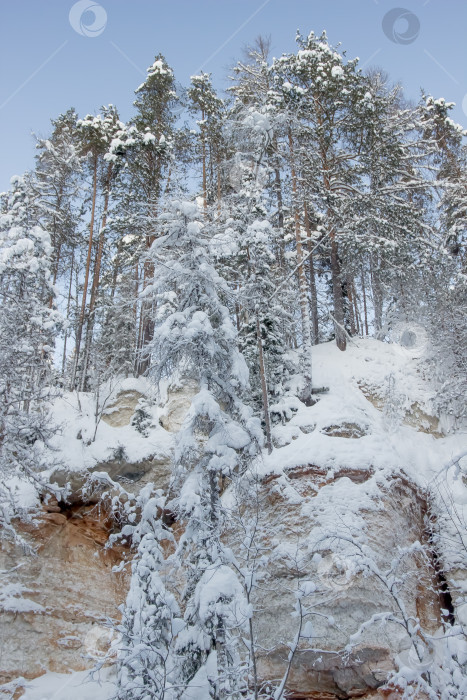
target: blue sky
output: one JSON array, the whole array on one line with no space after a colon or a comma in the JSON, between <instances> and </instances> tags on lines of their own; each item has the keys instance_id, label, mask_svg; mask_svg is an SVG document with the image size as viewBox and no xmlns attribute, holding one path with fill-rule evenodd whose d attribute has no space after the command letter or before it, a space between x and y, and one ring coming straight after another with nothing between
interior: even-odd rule
<instances>
[{"instance_id":1,"label":"blue sky","mask_svg":"<svg viewBox=\"0 0 467 700\"><path fill-rule=\"evenodd\" d=\"M341 42L349 58L358 56L364 66L376 65L385 69L394 81L401 81L408 97L417 101L421 87L437 97L441 96L458 103L453 118L467 126L467 0L399 0L351 0L101 0L101 15L106 21L92 37L80 35L70 24L69 15L74 0L0 0L0 192L8 187L10 177L34 166L34 140L31 134L47 135L51 119L73 105L80 115L97 111L102 104L113 103L119 108L122 120L132 115L133 92L143 79L146 67L152 63L156 53L163 53L174 70L178 82L187 85L190 76L202 68L211 73L218 89L225 89L228 69L240 55L241 48L260 34L272 36L273 56L293 49L297 27L304 33L326 29L331 43ZM418 36L409 36L409 43L402 44L388 38L383 31L382 22L388 11L399 7L415 15L419 23ZM408 21L418 22L403 12L394 25L393 39L408 29ZM81 16L84 28L96 17L89 11Z\"/></svg>"}]
</instances>

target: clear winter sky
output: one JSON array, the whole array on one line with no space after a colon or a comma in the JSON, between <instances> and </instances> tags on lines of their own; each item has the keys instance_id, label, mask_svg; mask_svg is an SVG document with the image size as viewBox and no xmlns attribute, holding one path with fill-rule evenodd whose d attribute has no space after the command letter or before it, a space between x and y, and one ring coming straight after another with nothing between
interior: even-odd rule
<instances>
[{"instance_id":1,"label":"clear winter sky","mask_svg":"<svg viewBox=\"0 0 467 700\"><path fill-rule=\"evenodd\" d=\"M115 103L124 121L132 115L133 91L141 82L156 53L163 53L181 84L188 85L189 77L202 69L213 74L214 83L220 90L225 88L228 69L240 55L242 47L260 34L271 35L273 56L294 50L296 28L306 35L312 29L317 33L326 28L331 43L341 42L349 58L359 56L362 66L376 65L386 70L394 81L401 81L408 97L418 101L420 89L458 103L453 118L467 126L467 0L100 0L80 0L70 24L69 15L74 0L0 0L0 191L8 189L10 177L33 166L34 144L32 132L44 137L49 131L50 120L73 105L81 116L96 112L102 104ZM403 8L386 18L383 32L383 19L393 8Z\"/></svg>"}]
</instances>

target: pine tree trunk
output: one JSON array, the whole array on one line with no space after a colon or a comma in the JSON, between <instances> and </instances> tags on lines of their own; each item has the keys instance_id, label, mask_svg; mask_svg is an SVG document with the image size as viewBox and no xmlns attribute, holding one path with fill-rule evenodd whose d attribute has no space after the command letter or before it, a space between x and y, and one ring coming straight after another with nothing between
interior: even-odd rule
<instances>
[{"instance_id":1,"label":"pine tree trunk","mask_svg":"<svg viewBox=\"0 0 467 700\"><path fill-rule=\"evenodd\" d=\"M140 327L138 335L139 339L138 345L137 376L145 375L150 365L150 359L148 355L143 356L144 348L150 343L153 338L154 332L154 323L150 313L152 307L148 301L142 301L140 315ZM147 287L154 274L154 265L149 261L144 262L143 279L143 290ZM154 235L147 237L147 249L149 250L155 239ZM153 214L154 221L156 218L156 210Z\"/></svg>"},{"instance_id":2,"label":"pine tree trunk","mask_svg":"<svg viewBox=\"0 0 467 700\"><path fill-rule=\"evenodd\" d=\"M274 188L277 202L278 222L278 227L280 234L277 259L278 259L279 268L285 272L286 268L285 255L284 226L283 200L279 158L277 154L278 145L276 136L274 138L273 145L275 153L274 164Z\"/></svg>"},{"instance_id":3,"label":"pine tree trunk","mask_svg":"<svg viewBox=\"0 0 467 700\"><path fill-rule=\"evenodd\" d=\"M348 274L346 281L347 292L349 304L350 330L351 335L357 335L357 324L355 310L354 306L353 283L352 279Z\"/></svg>"},{"instance_id":4,"label":"pine tree trunk","mask_svg":"<svg viewBox=\"0 0 467 700\"><path fill-rule=\"evenodd\" d=\"M152 340L154 333L154 323L150 315L151 307L147 301L143 300L141 306L140 315L138 352L137 367L137 376L145 375L150 365L150 359L148 355L144 356L144 349ZM149 263L145 263L143 274L143 289L145 289L149 280L154 273L154 267Z\"/></svg>"},{"instance_id":5,"label":"pine tree trunk","mask_svg":"<svg viewBox=\"0 0 467 700\"><path fill-rule=\"evenodd\" d=\"M313 242L311 237L311 233L307 203L304 201L304 213L305 227L307 236L308 250L309 283L311 304L312 326L312 341L314 345L318 344L319 340L318 314L316 285L313 256L312 252L313 246Z\"/></svg>"},{"instance_id":6,"label":"pine tree trunk","mask_svg":"<svg viewBox=\"0 0 467 700\"><path fill-rule=\"evenodd\" d=\"M91 315L90 308L88 308L86 314L85 332L84 343L82 345L81 358L82 356L79 378L77 375L77 383L80 391L85 391L86 379L89 355L90 338L92 334L92 328L93 320ZM96 250L92 275L94 278L96 264L97 252L97 248Z\"/></svg>"},{"instance_id":7,"label":"pine tree trunk","mask_svg":"<svg viewBox=\"0 0 467 700\"><path fill-rule=\"evenodd\" d=\"M153 339L154 329L154 323L151 317L152 305L144 300L141 305L139 329L138 334L137 357L135 364L136 375L140 376L146 373L149 368L150 362L149 354L143 357L144 349ZM155 222L157 218L157 210L162 188L161 184L162 176L162 165L159 159L153 169L154 174L150 192L148 196L149 206L149 212L148 217ZM150 260L146 259L143 270L142 281L143 291L154 277L154 265ZM156 237L154 233L146 234L146 246L148 252ZM168 191L171 175L170 168L166 185L166 191ZM155 132L157 143L161 135L158 128Z\"/></svg>"},{"instance_id":8,"label":"pine tree trunk","mask_svg":"<svg viewBox=\"0 0 467 700\"><path fill-rule=\"evenodd\" d=\"M365 334L367 337L368 335L368 317L367 308L366 287L365 283L364 270L362 265L361 277L362 283L362 291L364 311Z\"/></svg>"},{"instance_id":9,"label":"pine tree trunk","mask_svg":"<svg viewBox=\"0 0 467 700\"><path fill-rule=\"evenodd\" d=\"M57 280L61 254L62 244L63 242L61 237L57 242L57 222L56 217L54 214L51 238L53 247L54 255L52 267L53 273L53 279L52 284L55 286ZM56 205L57 210L60 211L63 194L63 187L60 188ZM49 300L49 308L52 308L54 297L52 293Z\"/></svg>"},{"instance_id":10,"label":"pine tree trunk","mask_svg":"<svg viewBox=\"0 0 467 700\"><path fill-rule=\"evenodd\" d=\"M136 353L135 362L135 374L137 377L141 375L140 368L141 362L140 355L142 347L142 342L143 320L143 313L144 311L143 306L141 303L139 317L139 321L137 325ZM143 279L144 282L144 276Z\"/></svg>"},{"instance_id":11,"label":"pine tree trunk","mask_svg":"<svg viewBox=\"0 0 467 700\"><path fill-rule=\"evenodd\" d=\"M283 201L282 192L282 186L280 172L279 162L279 158L277 154L278 145L276 136L274 139L273 145L276 153L274 167L274 176L275 182L274 186L276 194L278 215L278 228L282 231L284 227Z\"/></svg>"},{"instance_id":12,"label":"pine tree trunk","mask_svg":"<svg viewBox=\"0 0 467 700\"><path fill-rule=\"evenodd\" d=\"M383 293L379 271L379 262L376 256L372 255L370 259L370 263L371 283L373 296L374 318L375 336L377 337L379 332L382 328L383 300Z\"/></svg>"},{"instance_id":13,"label":"pine tree trunk","mask_svg":"<svg viewBox=\"0 0 467 700\"><path fill-rule=\"evenodd\" d=\"M74 388L79 361L80 348L86 309L86 301L92 250L96 203L97 187L97 176L98 156L94 153L93 174L93 186L92 203L90 227L89 240L86 265L81 307L77 330L75 346L75 360L72 374L71 387L73 390Z\"/></svg>"},{"instance_id":14,"label":"pine tree trunk","mask_svg":"<svg viewBox=\"0 0 467 700\"><path fill-rule=\"evenodd\" d=\"M57 279L60 260L61 254L62 242L60 241L57 247L56 251L56 255L54 263L52 284L55 286ZM49 299L49 308L52 308L54 299L54 295L52 292Z\"/></svg>"},{"instance_id":15,"label":"pine tree trunk","mask_svg":"<svg viewBox=\"0 0 467 700\"><path fill-rule=\"evenodd\" d=\"M144 348L148 346L152 339L154 335L154 323L149 313L151 307L146 306L145 310L145 315L143 318L143 329L141 350L144 351ZM148 355L143 356L140 364L140 374L142 375L146 373L149 367L150 363L150 359Z\"/></svg>"},{"instance_id":16,"label":"pine tree trunk","mask_svg":"<svg viewBox=\"0 0 467 700\"><path fill-rule=\"evenodd\" d=\"M351 281L353 303L355 319L356 331L357 335L360 335L361 332L363 332L361 320L361 316L358 304L357 293L355 284L353 278Z\"/></svg>"},{"instance_id":17,"label":"pine tree trunk","mask_svg":"<svg viewBox=\"0 0 467 700\"><path fill-rule=\"evenodd\" d=\"M266 445L270 455L272 451L272 443L270 417L267 384L262 338L258 304L255 308L257 343L261 381L263 405L263 410L265 423L266 439Z\"/></svg>"},{"instance_id":18,"label":"pine tree trunk","mask_svg":"<svg viewBox=\"0 0 467 700\"><path fill-rule=\"evenodd\" d=\"M74 268L74 247L72 251L69 283L67 303L66 318L69 319L70 315L71 300L71 296L72 284ZM64 338L64 343L62 361L62 377L65 373L66 361L66 355L68 332L66 328Z\"/></svg>"},{"instance_id":19,"label":"pine tree trunk","mask_svg":"<svg viewBox=\"0 0 467 700\"><path fill-rule=\"evenodd\" d=\"M277 199L278 215L278 228L283 231L284 225L283 202L282 199L282 188L280 176L280 172L279 168L275 168L274 172L275 174L275 186Z\"/></svg>"},{"instance_id":20,"label":"pine tree trunk","mask_svg":"<svg viewBox=\"0 0 467 700\"><path fill-rule=\"evenodd\" d=\"M217 178L217 206L219 217L221 213L221 162L220 155L221 154L217 153L216 160L217 166L217 170L216 174Z\"/></svg>"},{"instance_id":21,"label":"pine tree trunk","mask_svg":"<svg viewBox=\"0 0 467 700\"><path fill-rule=\"evenodd\" d=\"M303 395L303 400L307 403L311 400L312 388L312 369L311 346L311 337L310 320L308 310L307 285L303 261L303 254L300 223L297 204L298 194L297 181L294 160L293 140L290 128L288 134L290 156L294 213L296 246L298 271L300 302L300 307L302 323L303 347L304 372L305 384Z\"/></svg>"},{"instance_id":22,"label":"pine tree trunk","mask_svg":"<svg viewBox=\"0 0 467 700\"><path fill-rule=\"evenodd\" d=\"M83 367L81 377L81 389L83 392L89 362L89 358L94 326L94 313L100 279L100 272L103 250L105 239L105 229L106 225L110 192L110 185L113 167L109 162L105 184L105 191L104 206L102 222L99 234L98 246L94 270L88 314L88 322L86 332Z\"/></svg>"},{"instance_id":23,"label":"pine tree trunk","mask_svg":"<svg viewBox=\"0 0 467 700\"><path fill-rule=\"evenodd\" d=\"M203 198L203 206L204 216L207 217L207 188L206 165L206 150L205 127L204 121L205 119L205 113L203 108L202 113L202 125L201 129L202 141L202 176Z\"/></svg>"},{"instance_id":24,"label":"pine tree trunk","mask_svg":"<svg viewBox=\"0 0 467 700\"><path fill-rule=\"evenodd\" d=\"M341 351L346 351L346 343L345 320L342 284L340 265L338 253L338 248L336 240L335 229L333 228L330 233L331 249L331 269L334 311L334 320L336 344Z\"/></svg>"},{"instance_id":25,"label":"pine tree trunk","mask_svg":"<svg viewBox=\"0 0 467 700\"><path fill-rule=\"evenodd\" d=\"M134 365L134 372L136 375L136 363L138 355L138 344L139 340L138 329L138 308L139 286L139 266L137 262L135 266L134 279L135 288L134 297L133 315L134 329L134 356L135 360Z\"/></svg>"},{"instance_id":26,"label":"pine tree trunk","mask_svg":"<svg viewBox=\"0 0 467 700\"><path fill-rule=\"evenodd\" d=\"M336 230L333 220L332 213L329 208L327 213L330 227L329 235L331 246L331 271L332 287L334 310L334 321L336 345L340 350L345 351L346 347L345 317L344 310L344 299L339 256L338 253L338 246L336 238ZM320 148L320 154L323 182L324 187L327 192L331 193L331 183L329 177L329 167L327 155L327 145L321 141ZM322 111L318 101L315 100L318 124L320 127L323 123Z\"/></svg>"}]
</instances>

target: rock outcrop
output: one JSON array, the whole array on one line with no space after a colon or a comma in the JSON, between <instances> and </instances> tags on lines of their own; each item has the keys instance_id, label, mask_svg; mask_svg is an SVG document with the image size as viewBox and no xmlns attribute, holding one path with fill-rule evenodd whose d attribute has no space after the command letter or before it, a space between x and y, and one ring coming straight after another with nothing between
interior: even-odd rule
<instances>
[{"instance_id":1,"label":"rock outcrop","mask_svg":"<svg viewBox=\"0 0 467 700\"><path fill-rule=\"evenodd\" d=\"M102 415L102 420L112 427L121 427L130 424L139 402L143 398L143 394L134 390L126 390L119 393L114 401L106 407Z\"/></svg>"},{"instance_id":2,"label":"rock outcrop","mask_svg":"<svg viewBox=\"0 0 467 700\"><path fill-rule=\"evenodd\" d=\"M179 431L185 417L190 407L192 399L199 389L198 385L194 382L188 380L184 386L169 392L167 401L164 408L160 421L161 425L168 431L174 433Z\"/></svg>"},{"instance_id":3,"label":"rock outcrop","mask_svg":"<svg viewBox=\"0 0 467 700\"><path fill-rule=\"evenodd\" d=\"M258 673L262 679L280 679L286 671L289 652L300 626L303 635L294 656L287 684L291 698L323 698L384 697L374 694L395 667L396 656L409 656L410 640L402 625L392 622L383 623L384 614L403 620L396 598L377 572L384 576L400 552L400 564L396 572L404 580L398 591L409 615L419 618L424 631L432 633L442 624L435 569L414 544L424 540L426 503L414 485L403 476L386 481L370 470L336 470L334 474L310 465L288 471L287 477L272 475L266 480L257 496L239 517L239 522L254 524L258 531L258 542L261 552L268 554L270 563L254 596ZM374 622L367 627L358 640L352 638L362 625L373 618ZM232 538L232 546L242 556L236 545L242 536L240 527ZM304 615L301 620L297 607L297 599L302 600Z\"/></svg>"},{"instance_id":4,"label":"rock outcrop","mask_svg":"<svg viewBox=\"0 0 467 700\"><path fill-rule=\"evenodd\" d=\"M307 464L281 475L271 475L263 480L255 500L238 512L238 522L256 522L259 546L269 557L254 598L259 677L265 680L280 679L286 670L288 654L301 621L303 635L292 662L287 685L291 698L388 698L378 691L395 665L395 656L408 653L409 641L404 629L396 624L375 622L349 648L349 643L359 627L374 615L399 614L395 599L378 577L359 565L357 533L362 533L379 571L385 572L397 552L424 538L425 502L415 487L401 475L386 481L371 470L337 470L331 472ZM59 672L88 669L108 650L113 634L106 621L118 618L118 605L124 601L128 581L124 574L111 571L128 553L121 547L104 548L113 525L98 505L61 507L50 500L34 526L29 526L24 533L38 547L36 557L24 557L12 544L4 544L0 568L10 571L8 582L21 587L30 606L15 610L11 600L1 614L1 679L4 683L18 676L35 677L47 669ZM427 632L433 632L440 625L440 607L436 591L436 575L429 563L415 551L401 558L402 597L408 613L418 617ZM329 504L343 524L343 528L326 532ZM310 612L302 620L293 613L299 590L306 591L301 603ZM234 550L242 558L239 530L230 533Z\"/></svg>"},{"instance_id":5,"label":"rock outcrop","mask_svg":"<svg viewBox=\"0 0 467 700\"><path fill-rule=\"evenodd\" d=\"M270 681L283 678L298 629L302 632L290 666L286 686L290 700L342 700L353 697L396 700L399 691L381 689L398 660L410 665L410 640L404 627L404 614L419 619L422 630L431 635L442 625L442 608L446 606L437 569L416 543L426 544L426 498L402 470L368 465L359 469L354 458L351 467L304 464L265 473L236 499L233 484L224 492L234 520L226 537L240 561L248 567L244 536L248 529L255 529L258 585L252 598L259 679ZM56 470L50 480L69 489L67 504L49 500L33 525L22 526L22 534L38 549L35 556L26 556L16 544L3 541L0 562L5 584L0 600L0 684L21 676L32 678L49 670L59 672L87 670L110 649L113 628L107 621L119 619L118 607L125 599L128 586L128 570L115 573L113 569L131 554L124 546L106 547L113 525L102 504L102 492L112 487L104 475L134 494L149 482L164 490L170 482L170 449L131 462L123 452L81 471ZM337 416L317 427L312 413L301 416L276 432L276 447L317 435L325 449L356 450L375 435L364 411L358 416L345 419ZM198 387L191 385L170 393L162 413L151 415L168 432L178 432ZM135 390L120 392L101 420L116 430L131 425L143 395ZM449 574L461 593L466 571L460 565ZM393 564L400 585L391 590L388 573ZM104 472L100 485L88 479ZM176 537L182 524L175 524ZM429 430L437 438L434 424ZM161 435L170 437L158 426Z\"/></svg>"},{"instance_id":6,"label":"rock outcrop","mask_svg":"<svg viewBox=\"0 0 467 700\"><path fill-rule=\"evenodd\" d=\"M71 504L80 504L84 501L88 504L98 504L101 500L103 491L112 491L112 486L104 480L100 481L95 477L99 474L106 474L112 481L122 484L127 492L136 493L145 485L150 482L157 488L166 489L169 483L171 474L170 465L170 458L149 457L141 461L131 462L126 459L112 460L100 463L90 469L76 472L69 472L63 469L58 469L51 474L50 482L55 484L60 488L66 490L66 503Z\"/></svg>"},{"instance_id":7,"label":"rock outcrop","mask_svg":"<svg viewBox=\"0 0 467 700\"><path fill-rule=\"evenodd\" d=\"M4 683L19 676L32 679L48 670L59 672L87 669L108 650L112 637L108 622L119 618L118 605L124 601L127 588L125 574L112 571L126 553L123 547L104 548L112 526L102 509L96 506L72 506L63 511L57 504L51 503L32 525L21 527L21 533L36 549L36 556L24 555L20 547L11 542L3 542L0 554L0 568L7 573L2 583L7 579L10 596L2 599L0 617L0 682Z\"/></svg>"}]
</instances>

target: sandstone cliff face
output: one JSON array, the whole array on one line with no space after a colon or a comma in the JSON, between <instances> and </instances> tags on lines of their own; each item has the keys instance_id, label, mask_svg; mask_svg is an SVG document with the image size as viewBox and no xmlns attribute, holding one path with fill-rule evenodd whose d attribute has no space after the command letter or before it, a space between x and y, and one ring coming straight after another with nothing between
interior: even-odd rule
<instances>
[{"instance_id":1,"label":"sandstone cliff face","mask_svg":"<svg viewBox=\"0 0 467 700\"><path fill-rule=\"evenodd\" d=\"M102 417L103 421L112 427L123 427L131 423L139 402L144 396L141 392L134 390L125 390L118 393L116 399L105 408Z\"/></svg>"},{"instance_id":2,"label":"sandstone cliff face","mask_svg":"<svg viewBox=\"0 0 467 700\"><path fill-rule=\"evenodd\" d=\"M398 623L384 624L380 621L370 625L349 650L348 645L357 630L374 616L389 613L401 619L397 601L383 581L366 567L362 567L357 545L365 540L366 553L372 552L367 564L382 574L389 569L397 552L425 539L425 502L415 487L402 476L386 482L367 470L338 470L332 475L326 475L323 470L311 465L290 471L286 478L265 479L258 494L258 501L245 510L239 521L255 523L263 552L269 550L270 562L253 599L256 610L255 629L258 647L258 672L262 679L281 678L286 670L289 652L301 622L303 636L295 653L287 685L292 698L384 697L376 692L394 668L396 656L409 657L410 640L406 632ZM402 559L397 574L405 582L398 588L408 615L419 617L423 628L432 634L441 625L441 616L435 571L429 561L415 551ZM294 612L299 591L306 592L301 598L305 613L303 620ZM336 517L327 537L324 531L328 526L329 506ZM234 549L241 536L240 527L232 540ZM307 621L311 625L308 633L305 627Z\"/></svg>"},{"instance_id":3,"label":"sandstone cliff face","mask_svg":"<svg viewBox=\"0 0 467 700\"><path fill-rule=\"evenodd\" d=\"M306 590L301 602L311 613L302 622L311 622L311 627L305 630L294 655L287 684L290 699L330 700L354 697L396 699L398 691L385 692L379 688L394 667L396 658L406 659L410 640L402 626L393 623L368 625L357 641L351 637L372 616L401 613L396 600L376 572L386 572L399 551L414 548L401 558L398 574L403 581L399 592L409 614L419 617L426 632L434 632L441 624L438 577L432 563L418 553L413 545L426 539L426 502L416 486L401 470L389 476L374 468L325 468L306 463L277 473L263 474L238 504L232 487L225 492L226 503L231 507L235 522L228 536L235 554L245 561L244 535L246 523L257 528L257 544L269 562L259 573L259 586L252 601L256 610L254 631L258 647L258 673L261 679L277 680L283 676L300 619L291 615L297 602L297 591ZM0 619L0 683L22 676L32 678L48 670L60 672L88 670L109 650L113 635L106 621L119 618L118 606L125 600L129 574L112 572L113 567L132 554L122 547L104 548L113 527L101 504L101 491L98 487L82 495L87 473L73 472L68 506L49 501L33 526L24 527L24 534L38 548L36 557L27 556L11 543L3 543L0 564L12 594L4 599ZM170 459L155 456L132 462L124 458L97 463L90 471L102 471L134 493L150 481L158 488L167 488L170 477ZM128 390L115 400L103 420L116 430L130 424L142 395ZM170 394L160 420L167 431L178 431L196 387ZM362 436L341 419L324 431L324 439L356 444ZM316 427L309 417L297 427L297 435L310 436ZM357 545L365 546L375 570L361 565ZM71 475L57 471L51 480L63 485ZM18 603L21 590L26 603ZM459 567L458 579L465 574Z\"/></svg>"},{"instance_id":4,"label":"sandstone cliff face","mask_svg":"<svg viewBox=\"0 0 467 700\"><path fill-rule=\"evenodd\" d=\"M344 512L338 496L347 490L349 498L356 495L355 488L371 485L376 476L366 471L350 472L345 469L329 478L315 466L290 471L286 479L270 477L264 480L259 491L260 513L245 508L241 518L250 522L257 518L259 542L270 554L270 561L253 601L258 614L255 618L255 632L259 650L257 671L262 679L280 679L287 666L287 657L300 620L292 616L297 590L305 582L314 582L316 587L304 603L314 609L312 638L301 642L295 656L287 685L291 698L302 699L309 698L388 697L377 690L394 666L394 657L408 647L408 637L396 626L370 627L354 650L345 657L335 651L344 649L351 635L375 613L397 611L394 600L379 582L366 574L355 572L352 554L347 550L338 555L322 547L319 558L309 539L323 506L320 494L327 490L326 499L334 499L336 508ZM73 506L61 511L57 503L49 503L34 527L28 527L24 533L38 548L36 557L25 556L12 545L4 545L0 567L10 571L9 582L23 585L24 595L36 610L2 611L0 645L1 683L21 676L32 678L48 670L59 672L89 669L108 651L113 636L106 622L118 619L118 607L125 599L128 581L124 573L113 573L112 568L129 554L121 547L104 548L112 525L97 505ZM423 537L424 503L412 485L402 478L374 489L373 495L378 507L359 514L382 571L397 549ZM433 631L439 626L440 616L438 597L430 590L436 582L430 565L414 556L404 562L404 574L407 578L403 593L409 612L420 617L427 630ZM290 487L306 498L293 503L290 498ZM238 556L242 555L238 530L233 539Z\"/></svg>"},{"instance_id":5,"label":"sandstone cliff face","mask_svg":"<svg viewBox=\"0 0 467 700\"><path fill-rule=\"evenodd\" d=\"M154 454L149 454L142 459L130 459L125 452L126 445L119 442L119 428L128 428L134 420L140 401L145 398L143 394L134 390L125 390L118 393L114 400L106 407L102 415L102 421L114 430L113 442L117 446L113 458L98 462L86 469L69 471L62 467L54 471L50 477L50 481L55 483L61 488L68 487L67 502L71 504L78 504L83 502L96 504L100 502L102 491L109 488L108 484L90 483L90 478L97 472L104 472L114 481L120 483L131 493L138 493L147 483L152 483L156 489L167 489L170 480L171 472L170 454L165 450L160 450L156 442ZM189 383L186 388L175 390L169 393L159 421L161 425L167 433L174 433L178 431L190 406L191 400L198 387ZM147 436L136 434L143 443ZM146 451L151 452L150 445Z\"/></svg>"},{"instance_id":6,"label":"sandstone cliff face","mask_svg":"<svg viewBox=\"0 0 467 700\"><path fill-rule=\"evenodd\" d=\"M0 614L0 679L3 683L19 676L32 678L49 670L59 672L88 669L94 664L92 660L101 656L108 650L112 635L107 624L108 619L119 619L118 605L124 601L127 585L123 574L112 573L112 567L118 564L124 554L123 548L104 549L111 527L105 516L96 506L75 506L61 512L57 504L48 508L58 512L44 512L38 517L35 525L23 529L23 534L37 549L37 556L25 556L20 548L11 543L4 543L0 555L0 568L9 572L8 581L13 592L21 585L24 592L22 601L14 595L3 601L3 609Z\"/></svg>"},{"instance_id":7,"label":"sandstone cliff face","mask_svg":"<svg viewBox=\"0 0 467 700\"><path fill-rule=\"evenodd\" d=\"M129 555L124 547L105 547L113 526L102 503L102 492L110 490L107 483L89 485L89 477L98 472L103 472L130 492L137 492L150 481L157 488L167 488L170 478L170 456L156 456L131 463L124 455L119 459L107 460L87 470L68 472L62 468L52 473L50 480L62 488L68 485L67 505L51 500L30 526L22 526L21 533L37 552L35 556L25 555L20 547L11 542L1 541L0 570L7 572L2 582L7 595L0 599L0 685L18 677L33 678L48 670L60 673L90 669L109 649L114 635L108 623L119 619L118 606L124 602L128 587L127 573L114 573L111 569ZM101 420L116 431L130 425L143 394L134 390L124 390L106 408ZM195 387L189 387L187 392L178 391L169 396L164 413L166 430L177 431L188 409Z\"/></svg>"},{"instance_id":8,"label":"sandstone cliff face","mask_svg":"<svg viewBox=\"0 0 467 700\"><path fill-rule=\"evenodd\" d=\"M191 404L191 400L199 388L197 384L190 381L183 387L169 392L166 404L164 408L163 413L160 419L161 425L168 431L172 433L178 432L189 409Z\"/></svg>"}]
</instances>

